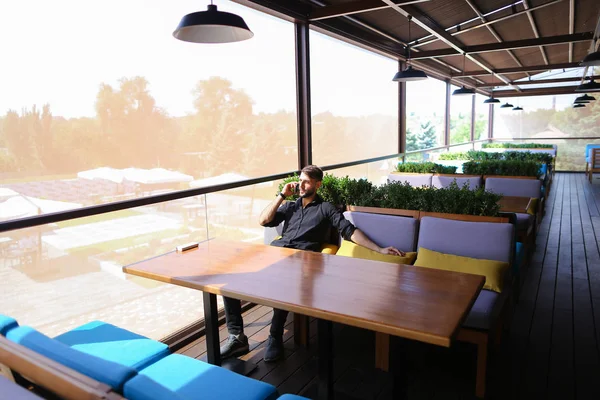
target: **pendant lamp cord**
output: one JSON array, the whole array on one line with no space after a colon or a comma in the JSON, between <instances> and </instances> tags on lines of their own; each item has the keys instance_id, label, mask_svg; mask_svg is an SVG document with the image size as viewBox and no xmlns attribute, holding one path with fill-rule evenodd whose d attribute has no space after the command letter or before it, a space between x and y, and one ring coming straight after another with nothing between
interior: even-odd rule
<instances>
[{"instance_id":1,"label":"pendant lamp cord","mask_svg":"<svg viewBox=\"0 0 600 400\"><path fill-rule=\"evenodd\" d=\"M409 38L407 45L407 54L408 56L407 63L409 67L410 65L411 56L410 58L410 53L411 29L411 21L412 17L413 16L409 15L406 17L408 18L408 22Z\"/></svg>"}]
</instances>

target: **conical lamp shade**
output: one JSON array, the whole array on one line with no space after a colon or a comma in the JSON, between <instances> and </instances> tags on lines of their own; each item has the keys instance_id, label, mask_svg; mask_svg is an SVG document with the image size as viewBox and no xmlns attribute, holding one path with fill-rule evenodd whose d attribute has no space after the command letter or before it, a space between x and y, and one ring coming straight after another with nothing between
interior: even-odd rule
<instances>
[{"instance_id":1,"label":"conical lamp shade","mask_svg":"<svg viewBox=\"0 0 600 400\"><path fill-rule=\"evenodd\" d=\"M172 35L179 40L196 43L224 43L235 42L250 39L254 35L250 30L242 18L237 15L230 13L217 11L217 6L208 4L208 10L203 12L197 12L185 15Z\"/></svg>"},{"instance_id":2,"label":"conical lamp shade","mask_svg":"<svg viewBox=\"0 0 600 400\"><path fill-rule=\"evenodd\" d=\"M493 104L500 103L500 100L499 100L495 98L491 97L487 99L482 103L487 104Z\"/></svg>"},{"instance_id":3,"label":"conical lamp shade","mask_svg":"<svg viewBox=\"0 0 600 400\"><path fill-rule=\"evenodd\" d=\"M521 111L524 109L519 106L517 106L512 109L515 111Z\"/></svg>"},{"instance_id":4,"label":"conical lamp shade","mask_svg":"<svg viewBox=\"0 0 600 400\"><path fill-rule=\"evenodd\" d=\"M501 104L500 108L511 108L515 107L513 105L509 103L506 103L502 105Z\"/></svg>"},{"instance_id":5,"label":"conical lamp shade","mask_svg":"<svg viewBox=\"0 0 600 400\"><path fill-rule=\"evenodd\" d=\"M588 102L595 101L596 99L596 98L587 94L586 94L576 98L575 103L584 102Z\"/></svg>"},{"instance_id":6,"label":"conical lamp shade","mask_svg":"<svg viewBox=\"0 0 600 400\"><path fill-rule=\"evenodd\" d=\"M596 51L594 52L589 54L583 59L579 65L582 66L600 66L600 51Z\"/></svg>"},{"instance_id":7,"label":"conical lamp shade","mask_svg":"<svg viewBox=\"0 0 600 400\"><path fill-rule=\"evenodd\" d=\"M413 81L424 80L428 78L424 71L414 69L410 66L403 71L396 73L392 81L402 82Z\"/></svg>"},{"instance_id":8,"label":"conical lamp shade","mask_svg":"<svg viewBox=\"0 0 600 400\"><path fill-rule=\"evenodd\" d=\"M473 89L469 89L464 86L461 87L461 88L454 90L455 91L451 94L454 96L463 96L476 94L475 93Z\"/></svg>"}]
</instances>

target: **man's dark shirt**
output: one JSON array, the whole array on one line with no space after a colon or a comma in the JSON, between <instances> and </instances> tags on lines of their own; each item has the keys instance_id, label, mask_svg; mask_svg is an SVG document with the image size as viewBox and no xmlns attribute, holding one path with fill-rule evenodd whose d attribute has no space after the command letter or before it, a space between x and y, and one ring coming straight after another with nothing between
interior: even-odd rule
<instances>
[{"instance_id":1,"label":"man's dark shirt","mask_svg":"<svg viewBox=\"0 0 600 400\"><path fill-rule=\"evenodd\" d=\"M264 226L271 227L276 227L283 221L285 221L283 229L282 238L272 242L271 245L281 247L286 247L304 250L321 251L321 245L328 242L330 229L332 226L338 230L344 239L349 240L356 228L354 225L344 218L343 214L330 203L324 201L317 195L313 201L303 208L301 198L294 202L288 202L278 208L273 220Z\"/></svg>"}]
</instances>

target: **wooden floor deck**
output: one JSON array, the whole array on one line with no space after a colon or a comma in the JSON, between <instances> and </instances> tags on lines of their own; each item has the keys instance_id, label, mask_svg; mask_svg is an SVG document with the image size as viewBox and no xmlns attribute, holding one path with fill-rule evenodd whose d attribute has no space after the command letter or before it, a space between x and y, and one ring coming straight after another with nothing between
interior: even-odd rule
<instances>
[{"instance_id":1,"label":"wooden floor deck","mask_svg":"<svg viewBox=\"0 0 600 400\"><path fill-rule=\"evenodd\" d=\"M537 236L537 248L523 274L521 297L512 317L510 328L498 349L490 355L487 399L600 399L600 250L598 246L600 235L600 185L590 185L583 174L558 173L546 206L546 214ZM475 346L458 342L448 349L408 341L404 343L408 375L408 399L474 399ZM285 335L285 359L276 363L265 363L263 357L272 311L268 307L258 306L245 313L245 331L250 339L251 352L242 358L256 363L257 367L250 376L275 385L281 393L305 394L316 380L316 321L311 322L311 347L294 347L292 318L288 319ZM335 355L334 374L337 399L391 399L391 383L389 375L374 369L374 333L363 330L335 325ZM183 348L180 352L201 359L205 357L206 348L204 338ZM220 330L222 340L226 338L226 328Z\"/></svg>"}]
</instances>

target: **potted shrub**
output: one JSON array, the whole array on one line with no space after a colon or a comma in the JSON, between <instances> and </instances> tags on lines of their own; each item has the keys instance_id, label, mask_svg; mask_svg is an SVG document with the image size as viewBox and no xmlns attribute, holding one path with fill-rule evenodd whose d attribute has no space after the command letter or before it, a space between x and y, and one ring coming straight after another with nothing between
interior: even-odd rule
<instances>
[{"instance_id":1,"label":"potted shrub","mask_svg":"<svg viewBox=\"0 0 600 400\"><path fill-rule=\"evenodd\" d=\"M417 163L415 162L404 163L398 164L396 171L392 173L388 176L388 182L406 182L415 187L420 187L424 186L427 187L431 186L431 180L434 173L438 173L455 174L457 167L451 166L446 166L430 162Z\"/></svg>"}]
</instances>

